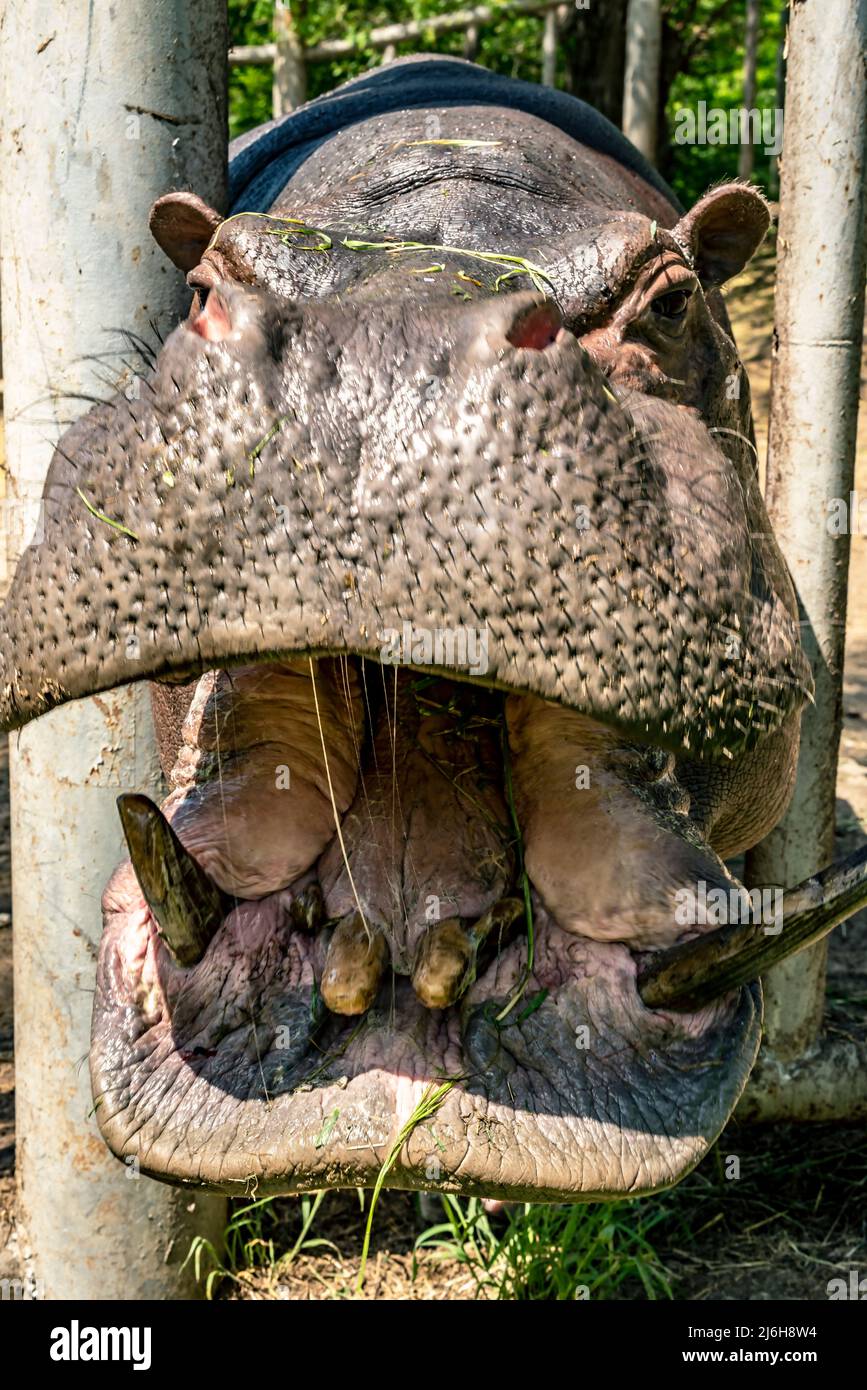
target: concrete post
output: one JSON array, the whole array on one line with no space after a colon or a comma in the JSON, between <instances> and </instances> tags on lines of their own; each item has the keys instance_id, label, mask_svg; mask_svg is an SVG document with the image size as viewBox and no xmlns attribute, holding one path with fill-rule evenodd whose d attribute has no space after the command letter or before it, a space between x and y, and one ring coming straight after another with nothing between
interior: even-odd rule
<instances>
[{"instance_id":1,"label":"concrete post","mask_svg":"<svg viewBox=\"0 0 867 1390\"><path fill-rule=\"evenodd\" d=\"M803 0L791 7L783 151L767 489L770 515L800 596L803 640L816 678L816 704L805 711L797 786L791 808L776 830L750 855L747 870L749 882L788 885L804 880L833 858L836 769L841 722L842 683L855 445L864 305L865 247L865 162L867 158L867 90L863 81L867 48L867 4ZM824 942L774 968L766 982L766 1038L777 1059L795 1058L813 1041L821 1024L824 995Z\"/></svg>"},{"instance_id":2,"label":"concrete post","mask_svg":"<svg viewBox=\"0 0 867 1390\"><path fill-rule=\"evenodd\" d=\"M85 6L80 0L5 0L0 39L0 233L6 376L6 440L10 474L5 550L7 577L38 521L38 502L53 443L65 422L87 406L63 393L106 394L111 361L89 359L118 345L107 330L129 328L152 340L151 320L170 327L186 299L179 275L149 238L146 215L153 198L172 188L192 187L219 208L225 206L227 29L225 0L133 0ZM11 739L19 1216L37 1290L47 1299L195 1298L191 1272L179 1270L195 1233L218 1239L226 1203L143 1179L112 1160L97 1133L86 1065L102 885L123 851L114 801L120 790L158 789L146 687L132 687L56 711Z\"/></svg>"}]
</instances>

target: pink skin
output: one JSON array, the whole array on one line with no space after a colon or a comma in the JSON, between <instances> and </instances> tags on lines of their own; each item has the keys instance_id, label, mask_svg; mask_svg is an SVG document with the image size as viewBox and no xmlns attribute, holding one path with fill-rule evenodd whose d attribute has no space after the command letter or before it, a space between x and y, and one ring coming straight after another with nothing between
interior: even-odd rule
<instances>
[{"instance_id":1,"label":"pink skin","mask_svg":"<svg viewBox=\"0 0 867 1390\"><path fill-rule=\"evenodd\" d=\"M524 839L525 863L530 879L562 929L600 941L623 941L638 949L666 947L685 934L676 916L678 890L704 882L710 886L737 887L720 859L707 845L690 843L686 815L690 800L672 777L671 765L657 776L645 766L639 749L630 749L614 731L579 714L535 697L510 695L506 702L516 808ZM664 798L665 813L659 812L660 792Z\"/></svg>"}]
</instances>

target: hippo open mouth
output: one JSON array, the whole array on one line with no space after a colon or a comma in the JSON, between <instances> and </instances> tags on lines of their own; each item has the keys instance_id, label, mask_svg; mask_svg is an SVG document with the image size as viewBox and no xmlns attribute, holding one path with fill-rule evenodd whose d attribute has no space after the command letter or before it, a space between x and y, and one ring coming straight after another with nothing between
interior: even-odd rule
<instances>
[{"instance_id":1,"label":"hippo open mouth","mask_svg":"<svg viewBox=\"0 0 867 1390\"><path fill-rule=\"evenodd\" d=\"M757 990L737 990L697 1012L652 1012L638 997L635 952L667 944L683 933L673 911L677 888L699 880L734 887L720 862L690 829L672 755L625 742L604 726L531 696L509 696L402 667L337 660L304 660L206 674L194 687L163 815L143 796L121 797L121 813L134 864L120 867L107 891L92 1052L94 1089L103 1131L116 1153L135 1153L144 1172L226 1188L281 1192L321 1185L369 1185L425 1095L446 1085L437 1114L413 1129L391 1182L512 1197L584 1197L664 1187L694 1164L724 1122L752 1064L760 1038Z\"/></svg>"},{"instance_id":2,"label":"hippo open mouth","mask_svg":"<svg viewBox=\"0 0 867 1390\"><path fill-rule=\"evenodd\" d=\"M264 213L243 208L225 221L189 193L156 204L152 229L195 288L193 306L135 388L92 410L61 439L45 486L42 536L22 557L0 621L0 722L12 728L66 700L149 678L168 797L161 810L133 790L118 803L130 855L107 886L90 1056L97 1117L111 1150L167 1181L265 1193L371 1183L388 1158L390 1184L517 1198L576 1200L657 1190L677 1180L708 1150L738 1099L760 1044L760 976L780 916L737 925L746 898L722 861L759 840L781 815L793 785L801 707L810 690L793 591L756 483L747 388L717 290L750 256L768 224L763 199L740 184L714 190L682 218L614 132L608 153L532 113L536 97L476 108L459 99L439 109L396 110L393 104L316 145ZM790 942L805 944L816 895L786 918Z\"/></svg>"}]
</instances>

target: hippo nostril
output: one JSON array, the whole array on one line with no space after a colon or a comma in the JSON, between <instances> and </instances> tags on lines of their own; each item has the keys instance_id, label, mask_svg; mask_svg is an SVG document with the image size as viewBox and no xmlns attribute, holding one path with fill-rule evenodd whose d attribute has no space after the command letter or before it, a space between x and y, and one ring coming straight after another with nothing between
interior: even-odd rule
<instances>
[{"instance_id":1,"label":"hippo nostril","mask_svg":"<svg viewBox=\"0 0 867 1390\"><path fill-rule=\"evenodd\" d=\"M507 332L506 338L515 347L525 349L544 350L555 342L562 327L562 318L556 305L552 303L545 303L534 307L518 317Z\"/></svg>"},{"instance_id":2,"label":"hippo nostril","mask_svg":"<svg viewBox=\"0 0 867 1390\"><path fill-rule=\"evenodd\" d=\"M222 341L232 332L232 324L225 302L216 290L211 289L202 308L191 324L192 331L208 341Z\"/></svg>"}]
</instances>

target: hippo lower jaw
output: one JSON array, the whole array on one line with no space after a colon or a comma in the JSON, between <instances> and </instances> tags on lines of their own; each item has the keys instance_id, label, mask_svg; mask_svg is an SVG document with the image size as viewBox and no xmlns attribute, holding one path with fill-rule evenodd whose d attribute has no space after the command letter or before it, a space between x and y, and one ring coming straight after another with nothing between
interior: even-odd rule
<instances>
[{"instance_id":1,"label":"hippo lower jaw","mask_svg":"<svg viewBox=\"0 0 867 1390\"><path fill-rule=\"evenodd\" d=\"M658 1190L675 1182L702 1157L731 1113L755 1059L761 1030L759 986L737 989L696 1012L653 1012L638 996L636 950L652 950L684 935L674 911L676 888L700 881L731 885L722 864L691 830L670 755L627 743L610 729L533 697L503 696L471 683L452 684L417 670L303 660L202 677L190 706L165 811L197 860L175 859L170 832L140 797L124 799L124 821L145 896L130 863L120 866L106 891L90 1064L99 1123L111 1150L153 1177L233 1192L283 1193L327 1186L369 1185L402 1138L390 1185L522 1199L577 1200ZM315 700L327 779L297 731ZM412 1117L425 1096L439 1107L416 1125ZM291 749L278 705L283 698L292 709ZM330 792L330 828L315 798Z\"/></svg>"}]
</instances>

